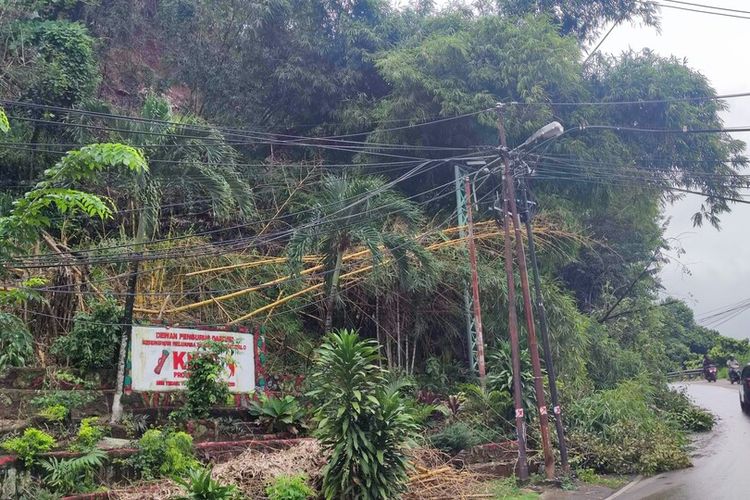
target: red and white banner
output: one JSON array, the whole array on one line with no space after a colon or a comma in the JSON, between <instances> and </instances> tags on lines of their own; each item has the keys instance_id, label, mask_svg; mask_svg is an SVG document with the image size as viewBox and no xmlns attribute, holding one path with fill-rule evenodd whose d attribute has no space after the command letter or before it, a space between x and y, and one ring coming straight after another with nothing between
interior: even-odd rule
<instances>
[{"instance_id":1,"label":"red and white banner","mask_svg":"<svg viewBox=\"0 0 750 500\"><path fill-rule=\"evenodd\" d=\"M227 368L224 377L228 382L230 391L234 393L249 393L255 389L254 338L253 334L230 332L164 327L133 326L131 340L131 356L132 390L154 392L182 390L188 376L187 371L188 361L202 343L209 340L228 344L233 351L232 356L234 363Z\"/></svg>"}]
</instances>

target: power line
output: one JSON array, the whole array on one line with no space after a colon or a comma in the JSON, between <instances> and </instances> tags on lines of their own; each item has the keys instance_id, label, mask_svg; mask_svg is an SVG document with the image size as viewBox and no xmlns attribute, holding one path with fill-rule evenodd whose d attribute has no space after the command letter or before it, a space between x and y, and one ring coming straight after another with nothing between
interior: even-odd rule
<instances>
[{"instance_id":1,"label":"power line","mask_svg":"<svg viewBox=\"0 0 750 500\"><path fill-rule=\"evenodd\" d=\"M325 298L323 298L292 309L286 309L285 313L295 312L309 307L318 303L322 303ZM32 311L34 314L55 319L60 319L67 320L68 318ZM450 223L456 215L457 209L454 209L447 217L443 223L445 224ZM292 281L303 279L301 276L291 276L290 278L279 285L285 285ZM333 272L333 270L313 274L312 277L321 277ZM112 326L125 326L120 324L108 323L97 323L101 325ZM426 234L433 234L438 233L444 229L437 228ZM493 193L487 193L480 198L480 202L484 200ZM60 291L59 293L82 293L75 291ZM192 290L181 293L183 295L187 295L193 293ZM398 249L408 244L406 242L394 248ZM219 293L222 291L213 290L207 293ZM168 293L164 293L171 296L175 292ZM154 295L152 294L147 294L139 293L139 295ZM447 195L452 195L452 192L448 192ZM278 314L275 310L272 314ZM353 286L346 284L345 287ZM448 185L453 183L452 180ZM269 285L273 287L277 285ZM107 280L113 279L112 277ZM38 291L40 289L34 289Z\"/></svg>"},{"instance_id":2,"label":"power line","mask_svg":"<svg viewBox=\"0 0 750 500\"><path fill-rule=\"evenodd\" d=\"M710 5L677 0L660 0L662 1L666 1L670 3L674 3L696 7L706 8L716 10L730 12L746 14L750 15L750 11L729 8L721 7Z\"/></svg>"},{"instance_id":3,"label":"power line","mask_svg":"<svg viewBox=\"0 0 750 500\"><path fill-rule=\"evenodd\" d=\"M194 248L194 252L172 251L156 252L138 257L138 260L157 260L165 258L191 258L222 254L233 251L238 248L245 248L249 245L267 244L271 242L288 236L297 231L322 224L329 224L347 220L351 216L333 217L335 214L344 212L402 181L410 178L420 172L421 168L430 163L436 163L429 170L437 167L452 159L424 162L397 179L386 184L377 190L371 192L321 219L310 222L299 227L264 235L260 235L234 239ZM104 262L111 263L132 261L135 257L130 252L111 255L105 255L98 259L94 257L85 257L90 260L75 259L60 263L58 254L31 255L15 258L7 262L14 267L21 269L53 267L64 267L72 265L92 264ZM139 246L195 237L242 227L246 227L258 223L252 222L227 229L225 228L141 243L132 243L81 251L76 253L100 252L109 249ZM419 197L436 190L452 185L453 180L444 184L416 194L406 199ZM39 259L46 256L57 257L54 262L44 262ZM434 197L423 203L429 203L451 194L449 192L438 197ZM112 259L119 256L125 257L118 260Z\"/></svg>"},{"instance_id":4,"label":"power line","mask_svg":"<svg viewBox=\"0 0 750 500\"><path fill-rule=\"evenodd\" d=\"M387 162L347 163L305 163L305 159L295 163L285 163L278 161L270 163L215 162L203 162L183 160L149 159L148 164L175 164L187 166L196 163L203 163L215 166L249 167L264 168L281 168L285 167L304 168L366 168L386 166L405 165L417 163L421 159L413 159ZM73 144L26 142L0 142L0 146L15 150L63 155L73 148L89 145L92 143L77 143ZM39 146L52 147L64 147L65 149L58 150L40 149ZM147 148L152 146L142 146Z\"/></svg>"},{"instance_id":5,"label":"power line","mask_svg":"<svg viewBox=\"0 0 750 500\"><path fill-rule=\"evenodd\" d=\"M420 122L402 126L341 135L334 135L317 137L265 132L254 130L241 129L222 127L202 126L171 121L128 116L60 107L36 103L0 99L0 103L9 106L15 106L49 110L103 118L173 126L207 132L220 132L230 135L241 136L251 134L263 136L280 137L298 140L325 140L329 142L360 142L358 141L338 141L343 138L369 134L375 132L387 132L422 127L478 115L492 109L483 109L452 116ZM137 131L127 131L131 133L140 133Z\"/></svg>"},{"instance_id":6,"label":"power line","mask_svg":"<svg viewBox=\"0 0 750 500\"><path fill-rule=\"evenodd\" d=\"M109 246L91 250L88 251L98 251L122 248L127 248L137 246L145 246L178 240L196 237L206 236L222 232L240 229L247 228L256 224L271 222L277 219L269 219L265 220L256 220L246 223L240 224L226 228L204 231L196 233L174 237L152 240L142 243L131 243ZM285 214L285 217L297 216L324 208L328 206L332 206L332 204L313 207L289 214ZM57 254L51 253L27 257L57 256ZM357 198L353 197L343 201L349 201ZM77 253L87 252L87 250L81 250ZM430 168L434 168L438 165L436 165Z\"/></svg>"},{"instance_id":7,"label":"power line","mask_svg":"<svg viewBox=\"0 0 750 500\"><path fill-rule=\"evenodd\" d=\"M504 103L505 105L524 106L602 106L625 105L660 104L679 102L690 102L713 101L719 100L750 97L750 92L738 92L740 93L725 94L713 96L688 97L674 98L631 100L609 101L561 101L539 102L512 102Z\"/></svg>"},{"instance_id":8,"label":"power line","mask_svg":"<svg viewBox=\"0 0 750 500\"><path fill-rule=\"evenodd\" d=\"M266 145L286 145L306 147L331 147L331 144L318 144L302 143L298 139L292 140L272 139L262 135L249 135L237 136L247 141L226 139L225 135L217 137L189 135L176 133L135 130L110 126L58 121L36 118L22 117L15 115L7 115L8 119L56 126L82 128L92 130L105 130L111 132L117 132L135 136L139 135L172 138L206 141L192 144L155 144L151 143L141 144L128 144L134 147L145 148L174 148L190 146L204 146L222 144L237 146L261 144ZM465 147L449 147L418 145L353 141L326 140L315 138L303 138L307 140L318 140L340 144L342 148L358 148L365 149L447 151L466 150L472 149ZM77 144L65 144L65 146L83 146L87 143L79 143Z\"/></svg>"},{"instance_id":9,"label":"power line","mask_svg":"<svg viewBox=\"0 0 750 500\"><path fill-rule=\"evenodd\" d=\"M739 19L750 20L750 17L734 14L723 12L711 11L692 8L673 5L669 5L661 3L653 2L660 7L689 12L699 13L712 15Z\"/></svg>"},{"instance_id":10,"label":"power line","mask_svg":"<svg viewBox=\"0 0 750 500\"><path fill-rule=\"evenodd\" d=\"M703 196L719 200L745 204L750 204L750 200L699 191L667 185L658 185L651 181L637 178L623 179L607 179L603 177L598 178L578 178L570 177L570 172L565 172L563 176L548 175L537 176L536 178L542 180L564 180L572 182L577 182L604 185L632 185L636 182L645 183L659 189ZM628 180L633 182L628 183Z\"/></svg>"}]
</instances>

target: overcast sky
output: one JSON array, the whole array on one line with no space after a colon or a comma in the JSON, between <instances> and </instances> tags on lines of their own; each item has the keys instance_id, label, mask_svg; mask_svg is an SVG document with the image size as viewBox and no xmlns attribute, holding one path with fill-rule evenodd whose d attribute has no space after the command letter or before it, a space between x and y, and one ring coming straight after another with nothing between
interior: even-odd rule
<instances>
[{"instance_id":1,"label":"overcast sky","mask_svg":"<svg viewBox=\"0 0 750 500\"><path fill-rule=\"evenodd\" d=\"M722 216L722 229L718 231L709 226L693 228L689 218L700 205L700 198L691 196L666 209L666 215L672 219L666 236L677 239L686 253L672 263L666 266L661 275L667 294L687 301L693 308L698 319L707 312L730 305L750 297L750 223L750 205L732 204L732 214ZM750 67L747 62L747 43L750 30L750 19L740 19L662 8L662 25L660 34L654 29L624 24L616 27L599 49L604 52L617 54L629 48L637 50L647 47L662 55L674 55L687 60L690 66L704 74L711 82L719 94L726 94L750 91ZM750 126L750 97L728 100L729 110L724 114L725 126ZM723 334L739 338L750 338L750 310L716 327ZM750 0L691 0L697 3L750 11ZM738 133L737 138L750 142L750 134Z\"/></svg>"}]
</instances>

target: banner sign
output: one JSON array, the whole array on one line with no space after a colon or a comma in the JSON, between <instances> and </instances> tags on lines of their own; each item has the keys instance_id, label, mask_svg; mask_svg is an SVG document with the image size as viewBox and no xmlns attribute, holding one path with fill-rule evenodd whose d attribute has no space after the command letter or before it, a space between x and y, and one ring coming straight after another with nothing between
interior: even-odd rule
<instances>
[{"instance_id":1,"label":"banner sign","mask_svg":"<svg viewBox=\"0 0 750 500\"><path fill-rule=\"evenodd\" d=\"M234 393L248 393L255 390L255 359L254 338L253 334L220 331L164 327L136 326L132 327L131 348L132 391L152 391L157 392L182 390L188 376L187 365L193 354L202 343L209 340L228 344L233 351L232 357L235 362L226 369L224 376L229 385L229 390Z\"/></svg>"}]
</instances>

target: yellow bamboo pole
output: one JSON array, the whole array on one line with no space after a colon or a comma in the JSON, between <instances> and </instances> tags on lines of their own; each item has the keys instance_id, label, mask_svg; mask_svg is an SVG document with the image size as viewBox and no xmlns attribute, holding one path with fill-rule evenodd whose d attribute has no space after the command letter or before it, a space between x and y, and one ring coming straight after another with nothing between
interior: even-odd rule
<instances>
[{"instance_id":1,"label":"yellow bamboo pole","mask_svg":"<svg viewBox=\"0 0 750 500\"><path fill-rule=\"evenodd\" d=\"M252 292L288 281L292 276L288 275L265 283L217 297L212 297L202 301L162 311L142 308L134 308L136 312L151 314L179 313L245 295ZM459 237L426 245L427 250L434 250L463 243L464 238ZM250 265L261 265L267 263L279 263L287 261L287 257L277 257L250 263L243 264L233 266ZM281 299L280 304L310 291L320 288L323 284L321 283ZM500 231L494 230L483 232L477 232L474 238L481 239L494 237L500 235ZM369 254L369 250L361 250L344 256L342 260L347 261ZM324 265L320 264L302 271L299 275L307 275L323 269ZM221 268L207 269L184 275L189 276L205 272L217 271L233 267L225 266ZM341 276L341 278L358 274L372 268L373 266L366 267ZM447 229L442 232L453 233L460 228L456 226ZM307 256L302 260L313 261L320 258L316 256ZM490 226L493 222L489 221L475 225L481 227ZM539 233L554 233L555 231L546 231L542 228L537 228ZM416 238L425 236L430 233L424 233ZM232 323L240 321L245 317L241 317ZM391 259L387 259L382 264L388 263ZM562 232L570 238L571 234Z\"/></svg>"},{"instance_id":2,"label":"yellow bamboo pole","mask_svg":"<svg viewBox=\"0 0 750 500\"><path fill-rule=\"evenodd\" d=\"M273 308L269 310L263 323L264 327L267 324L272 314L273 314L274 308ZM282 290L281 290L278 295L276 301L280 300L284 295L286 291Z\"/></svg>"},{"instance_id":3,"label":"yellow bamboo pole","mask_svg":"<svg viewBox=\"0 0 750 500\"><path fill-rule=\"evenodd\" d=\"M279 305L281 305L295 298L325 286L325 282L321 282L294 293L253 311L232 321L230 324L235 324L237 323L253 317L263 312L274 308ZM341 276L342 279L370 270L374 266L371 265L352 271Z\"/></svg>"},{"instance_id":4,"label":"yellow bamboo pole","mask_svg":"<svg viewBox=\"0 0 750 500\"><path fill-rule=\"evenodd\" d=\"M223 301L239 297L255 291L282 283L292 278L291 274L256 286L241 290L217 297L215 297L191 304L170 309L168 313L178 313L204 306L205 305L214 303L216 301ZM370 250L363 250L344 256L343 260L347 261L367 254ZM307 269L299 273L301 275L307 275L320 270L324 269L325 265L320 264Z\"/></svg>"},{"instance_id":5,"label":"yellow bamboo pole","mask_svg":"<svg viewBox=\"0 0 750 500\"><path fill-rule=\"evenodd\" d=\"M250 262L242 263L213 268L204 269L187 273L183 276L188 277L205 274L213 272L218 272L243 268L250 268L270 264L280 264L288 261L288 257L276 257ZM302 258L303 262L317 262L321 260L321 257L317 256L307 256Z\"/></svg>"}]
</instances>

